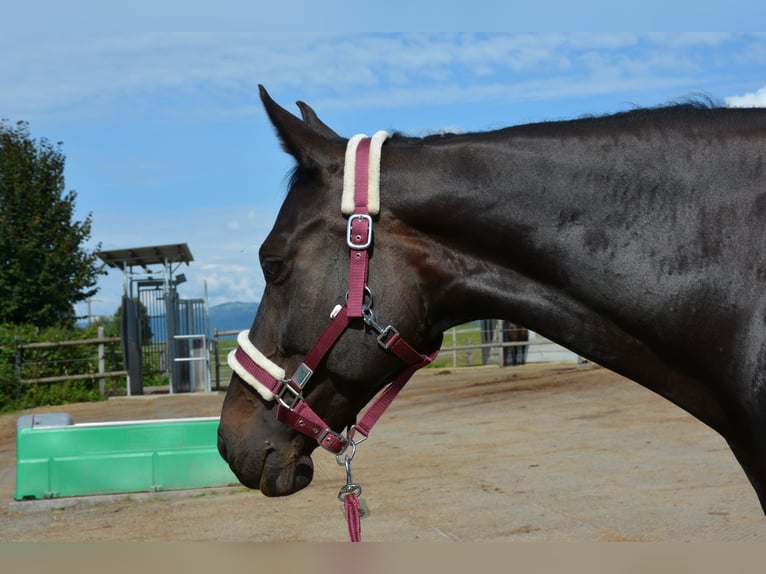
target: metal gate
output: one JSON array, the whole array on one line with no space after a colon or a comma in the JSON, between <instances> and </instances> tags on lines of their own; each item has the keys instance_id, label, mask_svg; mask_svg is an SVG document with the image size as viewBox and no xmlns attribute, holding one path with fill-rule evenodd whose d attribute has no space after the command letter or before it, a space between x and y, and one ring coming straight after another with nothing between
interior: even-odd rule
<instances>
[{"instance_id":1,"label":"metal gate","mask_svg":"<svg viewBox=\"0 0 766 574\"><path fill-rule=\"evenodd\" d=\"M137 281L138 307L138 330L142 359L142 374L146 377L156 377L168 374L168 358L165 296L162 281Z\"/></svg>"},{"instance_id":2,"label":"metal gate","mask_svg":"<svg viewBox=\"0 0 766 574\"><path fill-rule=\"evenodd\" d=\"M163 377L168 376L170 392L210 391L209 324L206 299L180 300L176 287L187 280L185 275L175 273L179 266L193 261L188 245L184 243L96 252L108 266L123 269L124 289L121 322L125 362L128 373L128 394L143 394L144 377Z\"/></svg>"},{"instance_id":3,"label":"metal gate","mask_svg":"<svg viewBox=\"0 0 766 574\"><path fill-rule=\"evenodd\" d=\"M160 286L154 287L144 282L138 282L139 307L146 311L146 319L139 318L141 347L143 359L143 375L169 376L170 392L210 391L209 338L209 324L207 306L204 299L180 299L175 289L164 291Z\"/></svg>"},{"instance_id":4,"label":"metal gate","mask_svg":"<svg viewBox=\"0 0 766 574\"><path fill-rule=\"evenodd\" d=\"M175 392L200 391L211 391L209 324L207 307L205 299L187 299L177 301L175 323L176 328L173 340L173 361L171 376Z\"/></svg>"}]
</instances>

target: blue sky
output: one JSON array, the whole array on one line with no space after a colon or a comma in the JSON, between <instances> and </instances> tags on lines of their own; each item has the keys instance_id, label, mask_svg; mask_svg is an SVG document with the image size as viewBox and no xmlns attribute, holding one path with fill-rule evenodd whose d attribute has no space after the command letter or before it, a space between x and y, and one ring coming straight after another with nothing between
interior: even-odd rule
<instances>
[{"instance_id":1,"label":"blue sky","mask_svg":"<svg viewBox=\"0 0 766 574\"><path fill-rule=\"evenodd\" d=\"M77 191L77 218L93 213L93 243L108 249L188 242L195 261L183 270L188 281L180 287L182 297L203 297L205 283L211 306L226 301L259 301L264 285L257 264L257 249L269 230L285 192L285 176L292 162L280 149L258 101L257 85L262 82L278 102L297 113L296 99L308 102L326 123L345 136L384 129L419 135L442 130L486 130L514 124L603 113L659 104L703 94L728 105L766 105L766 34L746 33L477 33L312 31L305 12L301 26L279 33L260 22L260 31L226 32L213 20L209 32L136 31L105 28L60 32L54 21L49 34L27 34L17 31L0 37L0 118L30 121L33 136L64 143L66 188ZM99 282L101 290L92 303L93 314L113 314L122 292L122 274L113 270Z\"/></svg>"}]
</instances>

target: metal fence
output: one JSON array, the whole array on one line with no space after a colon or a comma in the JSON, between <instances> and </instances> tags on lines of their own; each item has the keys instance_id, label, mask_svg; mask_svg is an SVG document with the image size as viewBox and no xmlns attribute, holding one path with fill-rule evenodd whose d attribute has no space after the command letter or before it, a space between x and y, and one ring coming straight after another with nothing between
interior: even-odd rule
<instances>
[{"instance_id":1,"label":"metal fence","mask_svg":"<svg viewBox=\"0 0 766 574\"><path fill-rule=\"evenodd\" d=\"M19 344L16 353L16 370L20 384L41 384L75 380L98 380L100 392L104 394L107 379L124 379L128 374L122 367L121 339L117 337L103 337L103 328L99 328L98 338L93 339ZM443 345L434 365L438 367L450 367L454 368L487 364L504 365L502 348L526 347L526 362L582 361L577 355L541 336L531 333L528 342L504 342L496 335L488 342L482 342L482 328L475 324L469 324L450 329L445 333ZM227 354L236 347L236 338L240 330L214 330L211 342L203 335L176 336L177 343L189 347L188 352L181 352L176 360L185 364L192 370L199 370L199 376L188 376L194 390L218 391L228 384L231 374L227 361ZM94 352L84 357L70 358L64 366L61 360L53 362L43 357L45 350L71 346L92 347ZM194 325L200 315L195 309L181 307L189 322L189 330L203 330L202 324ZM202 388L199 383L206 380L209 370L213 371L211 375L212 380ZM50 375L52 369L66 374ZM164 356L160 349L158 356Z\"/></svg>"},{"instance_id":2,"label":"metal fence","mask_svg":"<svg viewBox=\"0 0 766 574\"><path fill-rule=\"evenodd\" d=\"M511 342L503 342L497 325L494 332L489 335L485 332L483 338L489 342L482 342L482 328L477 324L471 324L455 327L444 333L444 341L439 354L433 365L437 367L447 367L456 368L469 366L492 365L507 366L502 352L503 348L525 348L525 362L583 362L578 355L535 333L529 332L529 341ZM222 385L227 385L232 373L227 363L227 354L236 347L236 337L241 330L218 331L214 328L211 352L211 360L213 364L212 375L215 390L220 390Z\"/></svg>"},{"instance_id":3,"label":"metal fence","mask_svg":"<svg viewBox=\"0 0 766 574\"><path fill-rule=\"evenodd\" d=\"M227 384L231 377L232 371L228 365L227 361L227 357L230 352L235 349L237 345L236 338L241 330L224 330L220 331L214 327L211 349L213 368L212 376L215 390L221 390L221 382Z\"/></svg>"},{"instance_id":4,"label":"metal fence","mask_svg":"<svg viewBox=\"0 0 766 574\"><path fill-rule=\"evenodd\" d=\"M502 350L507 349L524 349L524 360L520 363L561 362L582 362L582 358L556 343L533 332L529 332L529 339L525 341L511 341L505 342L498 338L493 338L486 342L482 342L482 331L481 327L465 326L451 328L445 333L443 345L434 364L438 366L450 366L454 368L460 367L496 364L500 366L508 366Z\"/></svg>"}]
</instances>

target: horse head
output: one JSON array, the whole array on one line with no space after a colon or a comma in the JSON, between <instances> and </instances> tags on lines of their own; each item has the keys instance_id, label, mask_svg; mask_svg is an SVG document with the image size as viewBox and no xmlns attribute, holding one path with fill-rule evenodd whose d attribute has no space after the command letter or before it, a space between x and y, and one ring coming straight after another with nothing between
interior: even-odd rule
<instances>
[{"instance_id":1,"label":"horse head","mask_svg":"<svg viewBox=\"0 0 766 574\"><path fill-rule=\"evenodd\" d=\"M299 102L302 120L283 109L261 87L261 99L285 149L297 162L286 196L275 223L258 254L266 285L255 320L239 347L257 355L258 372L267 371L265 378L280 381L304 368L305 358L329 323L331 312L337 313L349 295L349 223L341 212L347 142L324 124L309 106ZM235 369L223 404L219 433L219 451L242 483L269 496L288 495L310 484L313 474L312 452L323 435L315 438L279 420L276 413L291 406L260 385L258 378ZM355 423L359 411L404 367L401 357L382 348L378 323L366 316L349 318L343 332L334 339L307 379L301 378L300 398L329 428L334 437ZM393 211L386 210L385 216L375 217L375 243L366 250L369 261L367 287L362 295L366 315L373 311L414 347L431 353L440 347L441 330L429 325L421 275L416 272L417 242L402 237L402 224ZM398 184L383 153L381 191Z\"/></svg>"}]
</instances>

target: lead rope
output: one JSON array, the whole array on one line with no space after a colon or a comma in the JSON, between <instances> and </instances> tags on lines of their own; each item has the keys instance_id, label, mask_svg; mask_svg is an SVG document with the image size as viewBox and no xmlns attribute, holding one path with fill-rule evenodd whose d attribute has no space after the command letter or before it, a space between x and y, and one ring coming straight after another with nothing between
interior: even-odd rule
<instances>
[{"instance_id":1,"label":"lead rope","mask_svg":"<svg viewBox=\"0 0 766 574\"><path fill-rule=\"evenodd\" d=\"M346 476L346 484L339 489L338 498L342 503L342 509L346 518L349 536L351 542L361 542L361 519L368 515L368 511L365 503L360 499L362 488L359 484L353 481L352 473L350 464L355 452L356 443L352 443L352 451L350 455L345 455L342 463L339 455L335 456L339 465L345 466Z\"/></svg>"}]
</instances>

